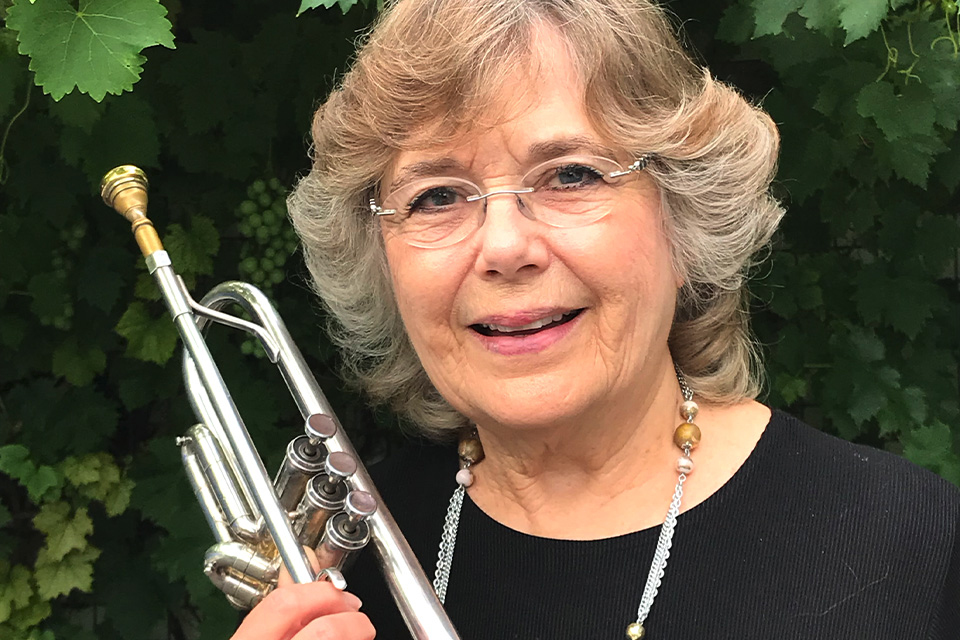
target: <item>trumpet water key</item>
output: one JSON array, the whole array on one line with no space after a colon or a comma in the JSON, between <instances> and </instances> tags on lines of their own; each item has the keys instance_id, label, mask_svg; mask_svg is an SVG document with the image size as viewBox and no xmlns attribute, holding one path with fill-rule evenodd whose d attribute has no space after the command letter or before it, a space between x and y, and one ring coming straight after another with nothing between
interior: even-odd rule
<instances>
[{"instance_id":1,"label":"trumpet water key","mask_svg":"<svg viewBox=\"0 0 960 640\"><path fill-rule=\"evenodd\" d=\"M204 557L204 571L236 608L252 608L276 587L281 562L297 584L325 578L344 589L343 571L357 551L371 541L387 584L410 631L417 640L458 640L457 634L414 555L380 496L276 310L262 292L246 282L225 282L213 288L199 303L193 299L176 273L147 213L147 178L137 167L121 166L106 174L101 185L102 198L132 224L132 231L184 344L183 367L186 389L198 422L178 440L184 467L216 541ZM204 329L212 322L246 331L258 339L271 362L277 365L303 417L304 433L289 442L282 467L271 481L204 339ZM315 548L322 570L317 576L306 557L304 546ZM253 321L224 312L224 308L239 306Z\"/></svg>"}]
</instances>

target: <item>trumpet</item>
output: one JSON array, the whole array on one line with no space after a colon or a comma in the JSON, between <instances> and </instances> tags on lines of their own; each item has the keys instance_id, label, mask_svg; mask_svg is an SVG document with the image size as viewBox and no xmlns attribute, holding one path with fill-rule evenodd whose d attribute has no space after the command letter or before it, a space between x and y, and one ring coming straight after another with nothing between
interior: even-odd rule
<instances>
[{"instance_id":1,"label":"trumpet","mask_svg":"<svg viewBox=\"0 0 960 640\"><path fill-rule=\"evenodd\" d=\"M261 291L246 282L225 282L215 287L197 303L175 271L147 214L147 178L139 168L124 165L107 173L100 184L103 201L127 219L184 344L183 371L190 402L199 422L178 439L186 472L216 541L205 554L204 571L235 607L253 608L275 587L281 562L297 584L326 579L342 590L346 585L341 573L355 553L371 541L389 589L412 636L417 640L459 640L458 636L426 576L386 506L275 308ZM258 339L270 361L278 367L304 419L304 433L290 441L283 464L272 482L204 340L204 329L211 322L246 331ZM322 571L315 574L303 546L315 547ZM234 304L255 320L249 321L221 310Z\"/></svg>"}]
</instances>

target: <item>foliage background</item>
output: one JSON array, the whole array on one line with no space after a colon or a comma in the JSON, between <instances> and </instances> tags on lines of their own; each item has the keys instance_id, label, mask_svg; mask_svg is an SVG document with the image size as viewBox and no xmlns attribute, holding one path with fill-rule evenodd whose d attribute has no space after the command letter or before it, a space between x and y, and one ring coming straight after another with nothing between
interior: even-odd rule
<instances>
[{"instance_id":1,"label":"foliage background","mask_svg":"<svg viewBox=\"0 0 960 640\"><path fill-rule=\"evenodd\" d=\"M179 269L197 293L239 274L265 283L364 456L376 458L396 436L395 418L372 411L336 382L336 355L318 328L324 320L305 283L305 272L288 243L271 243L289 233L283 216L280 190L305 171L310 113L348 60L354 40L377 11L352 0L304 0L299 19L295 3L187 1L0 0L0 373L0 638L227 638L237 617L200 572L202 553L212 541L182 473L173 438L192 423L182 387L174 332L123 222L99 203L96 186L103 172L120 163L137 163L151 175L151 212ZM782 128L783 154L777 188L790 210L770 257L754 274L755 325L768 357L767 401L842 437L895 451L960 484L958 347L960 316L958 282L960 147L955 139L960 110L957 4L951 0L675 0L670 4L690 42L713 72L764 105ZM268 468L275 468L285 443L299 428L299 417L271 366L254 356L241 335L212 331L212 341ZM97 40L110 51L86 68L63 49ZM112 34L100 19L110 11L127 11L140 26ZM88 28L71 43L48 26L74 23Z\"/></svg>"}]
</instances>

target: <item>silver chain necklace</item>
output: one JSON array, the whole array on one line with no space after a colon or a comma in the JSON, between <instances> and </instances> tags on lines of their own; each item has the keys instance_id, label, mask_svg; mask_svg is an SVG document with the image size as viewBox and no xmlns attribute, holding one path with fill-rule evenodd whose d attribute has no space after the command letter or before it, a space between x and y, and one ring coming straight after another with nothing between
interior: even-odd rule
<instances>
[{"instance_id":1,"label":"silver chain necklace","mask_svg":"<svg viewBox=\"0 0 960 640\"><path fill-rule=\"evenodd\" d=\"M637 619L626 627L626 636L631 640L644 639L646 632L643 625L647 618L664 576L680 509L684 483L694 468L690 453L699 443L701 435L698 426L692 422L698 412L698 406L693 400L693 393L679 368L675 366L678 382L684 399L679 410L684 421L674 431L674 442L683 453L677 462L678 479L670 505L660 531L656 548L637 611ZM459 453L462 467L457 474L457 486L450 499L441 536L433 586L441 602L445 602L447 588L452 565L462 507L466 490L473 482L472 465L483 459L482 449L474 431L471 437L461 441Z\"/></svg>"}]
</instances>

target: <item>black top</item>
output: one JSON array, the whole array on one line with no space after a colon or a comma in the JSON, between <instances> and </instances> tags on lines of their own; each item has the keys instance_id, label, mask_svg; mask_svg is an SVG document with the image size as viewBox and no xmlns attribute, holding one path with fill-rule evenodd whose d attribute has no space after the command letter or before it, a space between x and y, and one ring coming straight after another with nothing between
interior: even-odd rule
<instances>
[{"instance_id":1,"label":"black top","mask_svg":"<svg viewBox=\"0 0 960 640\"><path fill-rule=\"evenodd\" d=\"M960 490L899 457L827 436L782 413L775 411L766 431L741 469L713 496L679 517L665 576L645 625L647 640L798 639L807 640L853 638L935 640L960 639ZM489 517L465 498L445 608L464 640L621 640L633 620L654 552L660 527L597 541L569 541L540 538L510 530ZM432 581L444 516L455 485L457 458L454 447L412 444L372 470L376 484ZM366 551L347 575L350 590L360 597L382 640L409 639L370 552Z\"/></svg>"}]
</instances>

